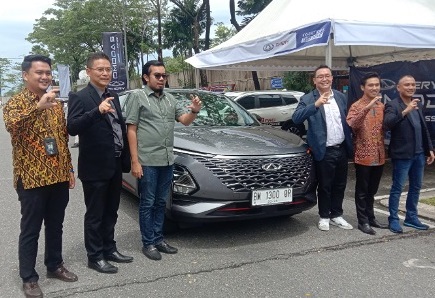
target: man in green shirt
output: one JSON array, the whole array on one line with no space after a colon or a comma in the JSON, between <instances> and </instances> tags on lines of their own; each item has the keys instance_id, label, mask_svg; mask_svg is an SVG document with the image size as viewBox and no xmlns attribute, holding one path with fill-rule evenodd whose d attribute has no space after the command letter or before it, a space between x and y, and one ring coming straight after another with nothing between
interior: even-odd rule
<instances>
[{"instance_id":1,"label":"man in green shirt","mask_svg":"<svg viewBox=\"0 0 435 298\"><path fill-rule=\"evenodd\" d=\"M154 60L146 62L142 70L142 80L145 85L143 89L134 91L129 97L126 108L127 135L131 154L131 169L133 176L139 179L140 202L139 211L139 218L143 247L143 254L153 260L161 260L160 252L174 254L179 251L165 242L163 235L163 227L166 203L172 183L174 157L173 153L174 131L175 120L187 126L193 122L201 107L201 99L197 96L192 96L192 103L187 107L190 111L186 113L183 108L177 106L177 100L170 94L163 91L167 78L164 63Z\"/></svg>"}]
</instances>

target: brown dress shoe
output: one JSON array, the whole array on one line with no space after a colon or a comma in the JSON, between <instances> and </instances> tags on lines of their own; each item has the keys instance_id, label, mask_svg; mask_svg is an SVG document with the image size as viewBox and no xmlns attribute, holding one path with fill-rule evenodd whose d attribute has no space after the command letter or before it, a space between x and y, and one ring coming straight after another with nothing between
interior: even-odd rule
<instances>
[{"instance_id":1,"label":"brown dress shoe","mask_svg":"<svg viewBox=\"0 0 435 298\"><path fill-rule=\"evenodd\" d=\"M43 296L43 294L38 284L38 282L26 282L28 283L23 283L23 290L26 298L42 298Z\"/></svg>"},{"instance_id":2,"label":"brown dress shoe","mask_svg":"<svg viewBox=\"0 0 435 298\"><path fill-rule=\"evenodd\" d=\"M47 271L47 278L56 278L63 281L68 282L74 282L78 280L78 276L71 272L70 272L65 268L63 264L62 264L54 271Z\"/></svg>"}]
</instances>

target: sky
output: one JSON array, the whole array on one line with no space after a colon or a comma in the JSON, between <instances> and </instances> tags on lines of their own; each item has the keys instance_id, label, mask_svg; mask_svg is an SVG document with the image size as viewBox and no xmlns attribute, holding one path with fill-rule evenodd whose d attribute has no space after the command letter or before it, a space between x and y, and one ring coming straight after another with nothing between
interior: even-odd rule
<instances>
[{"instance_id":1,"label":"sky","mask_svg":"<svg viewBox=\"0 0 435 298\"><path fill-rule=\"evenodd\" d=\"M33 31L33 25L36 19L42 17L44 11L52 6L55 0L8 0L2 2L0 9L0 36L1 40L0 51L0 58L10 58L14 62L21 62L24 56L30 52L32 45L24 39ZM210 0L210 5L212 12L212 16L216 22L222 22L229 25L229 6L228 1L220 0ZM224 1L227 5L222 5Z\"/></svg>"}]
</instances>

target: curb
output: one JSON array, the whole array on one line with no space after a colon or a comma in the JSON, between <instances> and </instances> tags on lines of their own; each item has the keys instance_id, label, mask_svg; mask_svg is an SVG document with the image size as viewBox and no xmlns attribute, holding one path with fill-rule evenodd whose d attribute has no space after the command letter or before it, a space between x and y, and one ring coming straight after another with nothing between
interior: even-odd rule
<instances>
[{"instance_id":1,"label":"curb","mask_svg":"<svg viewBox=\"0 0 435 298\"><path fill-rule=\"evenodd\" d=\"M418 216L427 220L435 221L435 206L433 206L419 202L418 207ZM435 188L430 188L426 189L422 189L420 192L420 199L435 197ZM388 208L388 203L389 195L382 196L376 196L374 201L385 207ZM406 212L406 206L405 208L407 192L402 192L399 203L399 211Z\"/></svg>"}]
</instances>

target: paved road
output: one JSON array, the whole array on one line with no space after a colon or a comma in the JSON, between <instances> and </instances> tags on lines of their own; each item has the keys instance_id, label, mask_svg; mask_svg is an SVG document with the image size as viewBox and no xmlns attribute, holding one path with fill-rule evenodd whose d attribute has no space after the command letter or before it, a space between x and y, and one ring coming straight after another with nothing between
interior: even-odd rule
<instances>
[{"instance_id":1,"label":"paved road","mask_svg":"<svg viewBox=\"0 0 435 298\"><path fill-rule=\"evenodd\" d=\"M103 275L86 268L86 256L83 243L83 224L84 206L81 185L79 181L76 189L72 190L64 227L64 255L66 266L79 275L79 282L73 283L45 279L43 261L43 241L40 241L37 269L41 276L40 283L46 297L259 297L432 297L435 292L435 229L419 232L405 227L405 234L398 236L381 229L376 236L370 236L355 230L348 231L332 227L329 232L320 232L317 227L317 208L290 218L280 218L265 220L210 225L181 231L168 237L168 241L181 249L177 255L165 255L162 261L157 262L146 259L141 253L137 214L138 201L127 194L123 194L116 234L119 250L135 257L134 263L119 265L119 273L115 275ZM22 297L17 268L17 240L19 232L19 205L16 194L12 187L11 152L9 137L0 120L0 213L1 249L0 297ZM350 173L349 186L344 204L345 216L355 227L356 218L353 200L353 179ZM435 187L434 166L426 170L425 187ZM391 178L387 167L379 194L388 193ZM386 222L386 214L377 213L379 220ZM77 149L71 149L74 159L77 160Z\"/></svg>"}]
</instances>

